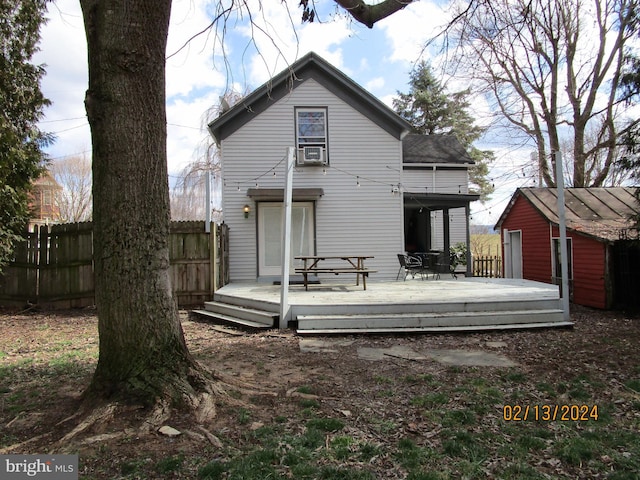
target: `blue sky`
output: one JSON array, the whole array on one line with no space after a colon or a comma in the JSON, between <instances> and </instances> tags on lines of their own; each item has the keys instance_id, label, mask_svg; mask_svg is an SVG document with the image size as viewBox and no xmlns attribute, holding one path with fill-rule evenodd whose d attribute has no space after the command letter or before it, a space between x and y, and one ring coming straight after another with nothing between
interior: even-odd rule
<instances>
[{"instance_id":1,"label":"blue sky","mask_svg":"<svg viewBox=\"0 0 640 480\"><path fill-rule=\"evenodd\" d=\"M344 14L336 14L335 4L329 0L319 2L321 22L301 25L298 1L265 1L259 10L257 0L246 1L253 9L256 26L252 30L245 15L231 21L223 38L210 34L200 36L180 50L187 40L208 25L217 5L209 0L174 0L167 52L171 56L167 62L168 163L170 176L175 177L185 165L197 159L199 146L209 139L204 127L206 110L217 103L219 96L231 87L240 92L256 88L296 59L313 50L390 106L396 91L408 92L409 71L417 60L437 61L430 51L423 51L423 45L448 18L439 1L421 0L368 29L352 21ZM55 4L50 4L48 24L43 28L41 50L34 61L46 64L47 74L42 83L43 92L53 103L41 125L44 130L55 133L57 140L47 151L53 159L82 154L90 156L90 136L83 103L87 82L86 46L79 0L56 0ZM475 202L473 223L495 223L517 185L532 184L529 179L518 174L522 161L529 155L501 149L498 153L499 162L493 170L497 190L493 200L484 205ZM485 106L481 98L474 102L474 115L481 123Z\"/></svg>"}]
</instances>

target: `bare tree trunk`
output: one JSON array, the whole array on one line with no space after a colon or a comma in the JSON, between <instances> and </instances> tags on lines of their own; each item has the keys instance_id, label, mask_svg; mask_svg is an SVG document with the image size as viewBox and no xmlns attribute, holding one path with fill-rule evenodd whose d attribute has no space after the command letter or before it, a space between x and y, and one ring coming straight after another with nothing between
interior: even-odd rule
<instances>
[{"instance_id":1,"label":"bare tree trunk","mask_svg":"<svg viewBox=\"0 0 640 480\"><path fill-rule=\"evenodd\" d=\"M85 102L92 135L93 161L94 249L96 281L96 299L99 321L99 361L88 393L99 398L140 402L150 405L159 399L178 401L194 392L193 386L204 386L201 371L187 349L170 283L168 241L170 216L166 150L165 76L165 53L171 5L171 0L138 1L124 0L81 0L88 45L89 85Z\"/></svg>"}]
</instances>

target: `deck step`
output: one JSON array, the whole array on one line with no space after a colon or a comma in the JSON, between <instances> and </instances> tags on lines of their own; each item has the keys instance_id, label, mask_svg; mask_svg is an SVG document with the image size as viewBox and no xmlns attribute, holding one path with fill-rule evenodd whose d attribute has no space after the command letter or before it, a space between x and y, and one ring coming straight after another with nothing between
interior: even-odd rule
<instances>
[{"instance_id":1,"label":"deck step","mask_svg":"<svg viewBox=\"0 0 640 480\"><path fill-rule=\"evenodd\" d=\"M256 330L269 329L273 328L273 323L270 325L263 323L230 316L206 310L192 310L191 313L202 317L229 325L252 329Z\"/></svg>"},{"instance_id":2,"label":"deck step","mask_svg":"<svg viewBox=\"0 0 640 480\"><path fill-rule=\"evenodd\" d=\"M506 328L510 325L552 324L563 322L563 311L558 309L539 309L532 310L490 311L462 312L437 312L390 314L319 315L300 315L296 317L299 331L318 330L343 330L347 329L357 331L389 330L416 329L420 331L430 328L439 330L443 328L456 328L460 330L480 329L485 326ZM512 327L516 328L531 328L529 327Z\"/></svg>"},{"instance_id":3,"label":"deck step","mask_svg":"<svg viewBox=\"0 0 640 480\"><path fill-rule=\"evenodd\" d=\"M272 328L275 324L275 320L279 317L279 313L263 309L256 308L253 306L249 306L234 304L223 301L211 301L209 302L205 302L205 311L229 317L236 318L266 325Z\"/></svg>"},{"instance_id":4,"label":"deck step","mask_svg":"<svg viewBox=\"0 0 640 480\"><path fill-rule=\"evenodd\" d=\"M330 328L296 329L297 334L305 335L356 334L366 333L371 334L396 333L448 333L476 331L506 330L515 329L554 328L566 328L573 327L574 323L563 321L561 322L547 322L525 323L510 324L488 325L460 326L414 327L399 327L377 328Z\"/></svg>"}]
</instances>

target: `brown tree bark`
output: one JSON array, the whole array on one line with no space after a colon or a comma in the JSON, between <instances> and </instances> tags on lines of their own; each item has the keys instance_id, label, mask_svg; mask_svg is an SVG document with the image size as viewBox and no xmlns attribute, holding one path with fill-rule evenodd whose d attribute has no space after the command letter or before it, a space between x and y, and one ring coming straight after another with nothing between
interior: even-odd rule
<instances>
[{"instance_id":1,"label":"brown tree bark","mask_svg":"<svg viewBox=\"0 0 640 480\"><path fill-rule=\"evenodd\" d=\"M168 240L170 216L166 145L165 80L165 54L171 4L171 0L138 1L126 0L81 0L88 46L89 82L85 103L92 136L93 170L95 288L99 322L99 360L88 394L92 397L151 405L160 398L180 402L197 390L205 389L204 373L188 352L170 285Z\"/></svg>"}]
</instances>

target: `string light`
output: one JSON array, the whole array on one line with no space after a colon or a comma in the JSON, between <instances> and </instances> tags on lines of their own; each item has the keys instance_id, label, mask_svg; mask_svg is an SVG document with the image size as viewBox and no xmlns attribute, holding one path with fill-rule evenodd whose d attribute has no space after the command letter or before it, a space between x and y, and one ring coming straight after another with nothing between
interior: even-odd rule
<instances>
[{"instance_id":1,"label":"string light","mask_svg":"<svg viewBox=\"0 0 640 480\"><path fill-rule=\"evenodd\" d=\"M399 193L401 188L401 184L389 184L388 181L381 180L374 178L363 177L336 167L332 166L332 169L345 175L356 178L356 186L361 187L361 180L371 183L390 186L393 194ZM276 168L287 158L282 158L277 164L270 168L264 173L256 177L234 182L240 185L254 182L270 174L277 178ZM323 166L322 173L323 175L327 175L327 168ZM295 172L302 172L304 169L298 169L294 164ZM399 171L388 166L386 167L392 170ZM425 187L425 191L428 192L428 187Z\"/></svg>"},{"instance_id":2,"label":"string light","mask_svg":"<svg viewBox=\"0 0 640 480\"><path fill-rule=\"evenodd\" d=\"M255 183L256 188L259 188L258 180L270 174L274 177L277 177L277 167L285 161L286 157L282 157L277 163L260 175L255 177L244 180L238 181L233 180L238 186L238 191L240 191L240 186L243 185ZM226 187L226 178L224 181Z\"/></svg>"},{"instance_id":3,"label":"string light","mask_svg":"<svg viewBox=\"0 0 640 480\"><path fill-rule=\"evenodd\" d=\"M331 168L335 171L351 177L356 177L356 187L360 187L363 181L376 184L386 185L391 190L393 195L402 192L402 184L390 184L386 181L359 175L353 173L339 168L332 165ZM495 189L497 183L501 188L512 182L522 178L522 166L518 166L502 172L498 175L489 178L492 188ZM256 188L259 188L258 180L268 175L278 178L276 169L278 165L284 162L287 157L283 157L275 165L268 169L264 173L253 178L238 181L234 180L232 181L238 185L238 191L240 191L240 186L255 182ZM421 188L422 192L420 194L429 194L430 188L428 187ZM478 212L488 212L491 206L487 206ZM327 175L327 167L322 167L322 175ZM458 185L458 190L461 195L463 185ZM385 167L391 170L400 171L389 166ZM304 170L296 168L296 172ZM224 178L225 187L228 183ZM495 199L491 203L498 203ZM409 196L411 192L405 192ZM507 197L511 197L510 193Z\"/></svg>"}]
</instances>

